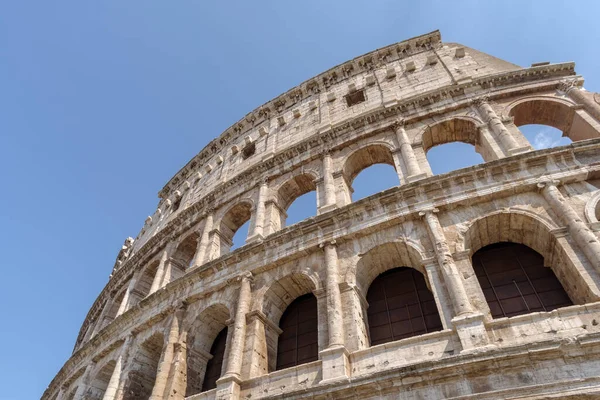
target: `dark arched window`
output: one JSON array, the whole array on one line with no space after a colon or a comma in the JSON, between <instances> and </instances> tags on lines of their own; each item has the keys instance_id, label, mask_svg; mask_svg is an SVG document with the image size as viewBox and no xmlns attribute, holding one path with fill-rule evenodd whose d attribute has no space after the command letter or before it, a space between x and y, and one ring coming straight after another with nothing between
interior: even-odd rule
<instances>
[{"instance_id":1,"label":"dark arched window","mask_svg":"<svg viewBox=\"0 0 600 400\"><path fill-rule=\"evenodd\" d=\"M382 273L375 279L369 288L367 295L368 308L367 312L371 345L376 345L443 329L433 295L428 289L423 275L411 268L405 267L400 267Z\"/></svg>"},{"instance_id":2,"label":"dark arched window","mask_svg":"<svg viewBox=\"0 0 600 400\"><path fill-rule=\"evenodd\" d=\"M276 370L278 370L314 361L318 359L318 333L317 310L317 301L314 295L310 294L306 294L296 299L287 307L280 320L279 327L283 330L278 339L277 358Z\"/></svg>"},{"instance_id":3,"label":"dark arched window","mask_svg":"<svg viewBox=\"0 0 600 400\"><path fill-rule=\"evenodd\" d=\"M551 268L544 267L544 259L540 254L525 245L505 242L485 246L473 255L473 267L491 311L493 318L509 317L533 312L548 311L573 304Z\"/></svg>"},{"instance_id":4,"label":"dark arched window","mask_svg":"<svg viewBox=\"0 0 600 400\"><path fill-rule=\"evenodd\" d=\"M220 378L222 369L226 345L227 335L227 327L220 331L215 339L211 348L210 353L213 357L208 361L204 379L202 386L202 392L216 388L216 381Z\"/></svg>"}]
</instances>

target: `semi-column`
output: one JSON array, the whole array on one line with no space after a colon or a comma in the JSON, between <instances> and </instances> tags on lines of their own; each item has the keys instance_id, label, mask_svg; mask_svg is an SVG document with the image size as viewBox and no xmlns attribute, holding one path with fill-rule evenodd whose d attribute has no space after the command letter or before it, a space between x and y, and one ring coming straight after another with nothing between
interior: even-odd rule
<instances>
[{"instance_id":1,"label":"semi-column","mask_svg":"<svg viewBox=\"0 0 600 400\"><path fill-rule=\"evenodd\" d=\"M158 367L155 381L150 400L162 400L168 397L166 391L171 373L173 359L176 345L179 339L181 323L186 309L185 302L173 312L169 330Z\"/></svg>"},{"instance_id":2,"label":"semi-column","mask_svg":"<svg viewBox=\"0 0 600 400\"><path fill-rule=\"evenodd\" d=\"M502 145L504 151L509 155L519 154L530 150L529 146L524 146L520 147L519 145L493 109L489 103L487 97L483 96L474 100L473 103L484 122L489 125L491 129Z\"/></svg>"},{"instance_id":3,"label":"semi-column","mask_svg":"<svg viewBox=\"0 0 600 400\"><path fill-rule=\"evenodd\" d=\"M217 381L217 398L238 398L240 392L242 360L246 335L246 316L250 310L251 300L251 283L253 278L251 273L247 271L239 275L240 286L232 333L231 334L231 341L228 347L228 351L227 364L224 375Z\"/></svg>"},{"instance_id":4,"label":"semi-column","mask_svg":"<svg viewBox=\"0 0 600 400\"><path fill-rule=\"evenodd\" d=\"M322 381L332 381L349 378L350 374L350 369L349 354L344 345L343 313L339 283L338 258L335 239L319 245L324 249L324 258L326 277L327 319L328 337L328 347L319 353L323 366L323 376Z\"/></svg>"},{"instance_id":5,"label":"semi-column","mask_svg":"<svg viewBox=\"0 0 600 400\"><path fill-rule=\"evenodd\" d=\"M427 230L431 241L433 245L437 263L442 272L443 277L451 298L454 313L454 317L451 321L455 327L463 348L462 352L466 352L481 348L489 345L489 338L484 323L484 316L473 308L466 291L463 280L453 258L446 240L442 227L436 214L438 210L434 208L426 210L420 212L419 215L424 217Z\"/></svg>"},{"instance_id":6,"label":"semi-column","mask_svg":"<svg viewBox=\"0 0 600 400\"><path fill-rule=\"evenodd\" d=\"M198 266L203 264L206 260L206 252L209 242L210 233L213 227L213 217L214 209L208 209L205 216L205 221L196 252L193 259L192 266Z\"/></svg>"},{"instance_id":7,"label":"semi-column","mask_svg":"<svg viewBox=\"0 0 600 400\"><path fill-rule=\"evenodd\" d=\"M569 232L595 269L600 273L600 243L597 237L569 204L556 186L561 182L555 181L546 181L538 184L546 201L549 203L552 209L567 227Z\"/></svg>"},{"instance_id":8,"label":"semi-column","mask_svg":"<svg viewBox=\"0 0 600 400\"><path fill-rule=\"evenodd\" d=\"M328 332L329 332L328 347L336 347L344 345L343 332L343 322L341 296L338 279L338 260L335 240L321 245L324 249L326 276L327 310Z\"/></svg>"},{"instance_id":9,"label":"semi-column","mask_svg":"<svg viewBox=\"0 0 600 400\"><path fill-rule=\"evenodd\" d=\"M129 309L130 303L130 298L131 294L135 288L138 280L142 270L138 270L133 274L131 278L120 305L115 318L121 315Z\"/></svg>"},{"instance_id":10,"label":"semi-column","mask_svg":"<svg viewBox=\"0 0 600 400\"><path fill-rule=\"evenodd\" d=\"M157 270L150 289L148 295L149 295L155 292L159 289L164 275L166 263L168 262L169 258L169 246L167 245L161 254L161 256Z\"/></svg>"},{"instance_id":11,"label":"semi-column","mask_svg":"<svg viewBox=\"0 0 600 400\"><path fill-rule=\"evenodd\" d=\"M95 362L91 362L91 363L87 365L84 372L79 384L74 395L74 399L84 399L84 396L88 389L89 385L90 376L92 371L95 367Z\"/></svg>"},{"instance_id":12,"label":"semi-column","mask_svg":"<svg viewBox=\"0 0 600 400\"><path fill-rule=\"evenodd\" d=\"M265 215L266 203L268 195L268 184L267 179L262 179L259 185L257 204L256 203L255 219L254 230L249 236L247 242L249 242L260 239L264 238Z\"/></svg>"},{"instance_id":13,"label":"semi-column","mask_svg":"<svg viewBox=\"0 0 600 400\"><path fill-rule=\"evenodd\" d=\"M106 315L113 306L115 301L114 297L110 297L106 302L105 305L96 321L91 330L89 336L86 334L82 343L87 342L85 341L90 340L95 337L98 332L105 326L104 322Z\"/></svg>"},{"instance_id":14,"label":"semi-column","mask_svg":"<svg viewBox=\"0 0 600 400\"><path fill-rule=\"evenodd\" d=\"M426 173L422 172L404 127L404 121L401 120L392 125L395 132L400 149L407 174L406 182L412 182L426 177Z\"/></svg>"},{"instance_id":15,"label":"semi-column","mask_svg":"<svg viewBox=\"0 0 600 400\"><path fill-rule=\"evenodd\" d=\"M434 246L436 256L438 263L442 270L445 282L450 292L455 315L462 315L472 313L473 309L458 270L453 259L442 228L436 213L438 212L437 208L419 212L419 215L425 218L427 229L431 240Z\"/></svg>"},{"instance_id":16,"label":"semi-column","mask_svg":"<svg viewBox=\"0 0 600 400\"><path fill-rule=\"evenodd\" d=\"M115 363L115 367L112 373L108 384L102 400L117 400L122 397L122 393L124 381L124 377L121 376L123 371L124 361L127 357L131 344L133 340L133 335L129 335L122 345L118 356Z\"/></svg>"},{"instance_id":17,"label":"semi-column","mask_svg":"<svg viewBox=\"0 0 600 400\"><path fill-rule=\"evenodd\" d=\"M597 120L600 121L600 105L585 95L585 90L575 84L577 83L573 81L566 81L561 83L560 89L568 96L583 106L585 110Z\"/></svg>"},{"instance_id":18,"label":"semi-column","mask_svg":"<svg viewBox=\"0 0 600 400\"><path fill-rule=\"evenodd\" d=\"M318 210L319 214L324 213L336 208L336 199L335 186L333 174L333 170L331 154L328 152L326 152L323 157L322 166L323 164L323 177L324 203Z\"/></svg>"}]
</instances>

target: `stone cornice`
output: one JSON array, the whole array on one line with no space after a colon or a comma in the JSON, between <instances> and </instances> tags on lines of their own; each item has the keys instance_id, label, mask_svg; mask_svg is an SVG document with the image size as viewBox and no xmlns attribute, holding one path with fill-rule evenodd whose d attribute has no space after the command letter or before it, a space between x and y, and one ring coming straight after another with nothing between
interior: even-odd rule
<instances>
[{"instance_id":1,"label":"stone cornice","mask_svg":"<svg viewBox=\"0 0 600 400\"><path fill-rule=\"evenodd\" d=\"M491 91L513 85L518 85L520 89L524 83L531 83L551 79L558 79L554 86L558 87L560 80L566 76L574 75L574 63L560 63L517 70L480 77L464 83L445 86L420 95L396 101L376 110L361 115L351 120L344 121L321 131L320 135L323 140L336 131L367 124L392 116L409 113L413 115L404 116L412 122L421 117L419 113L424 108L449 100L455 100L454 96L461 96L471 88L476 88ZM182 182L190 178L190 176L202 162L199 158L209 147L211 156L222 149L211 142L170 180L160 192L164 198ZM273 157L247 169L259 168L277 160L277 156L286 156L295 155L310 141L318 140L318 134L310 137L294 146L283 150ZM496 94L487 92L490 98ZM245 170L234 178L244 174ZM204 161L210 156L204 156ZM427 113L431 113L428 108Z\"/></svg>"},{"instance_id":2,"label":"stone cornice","mask_svg":"<svg viewBox=\"0 0 600 400\"><path fill-rule=\"evenodd\" d=\"M50 389L76 371L83 361L95 356L101 349L112 348L112 341L122 339L123 332L139 331L173 311L173 307L165 304L166 299L171 299L179 293L187 293L184 301L196 300L229 285L229 279L222 279L197 294L190 294L183 289L219 271L235 266L265 251L275 254L275 249L280 248L276 253L281 255L276 261L265 261L255 268L255 272L270 268L304 255L312 250L317 251L319 244L326 240L335 240L339 243L358 235L408 219L418 219L418 214L425 206L438 208L443 211L467 204L472 204L522 192L535 192L539 182L543 180L560 180L563 184L584 180L590 172L600 173L600 167L596 165L585 165L575 158L577 154L600 150L600 139L592 139L557 148L553 148L522 154L435 176L393 188L338 209L309 219L281 230L265 238L261 244L249 244L219 258L192 269L185 275L143 300L104 328L91 340L85 343L73 354L53 380ZM515 174L513 180L496 182L492 175L527 171L530 166L543 166L560 159L561 168L548 175L544 167L539 173ZM370 225L344 230L340 228L366 208L373 209L379 207L383 212L379 215L370 215ZM282 250L288 243L298 237L299 232L309 237L300 249L291 253ZM128 263L118 274L128 276L136 265ZM159 310L148 319L143 316ZM110 283L102 293L109 292ZM458 189L449 192L448 187ZM152 243L157 247L161 243Z\"/></svg>"},{"instance_id":3,"label":"stone cornice","mask_svg":"<svg viewBox=\"0 0 600 400\"><path fill-rule=\"evenodd\" d=\"M308 98L332 85L364 72L421 52L431 50L441 45L441 36L438 30L428 34L417 37L379 49L332 68L293 88L248 114L207 145L170 179L159 193L159 198L167 198L172 190L176 190L181 183L187 180L203 164L229 144L246 134L248 130L292 107L298 102ZM539 66L492 74L440 88L416 98L411 102L402 101L403 107L422 107L441 101L472 87L480 87L484 90L552 77L562 77L575 74L574 63L569 62Z\"/></svg>"}]
</instances>

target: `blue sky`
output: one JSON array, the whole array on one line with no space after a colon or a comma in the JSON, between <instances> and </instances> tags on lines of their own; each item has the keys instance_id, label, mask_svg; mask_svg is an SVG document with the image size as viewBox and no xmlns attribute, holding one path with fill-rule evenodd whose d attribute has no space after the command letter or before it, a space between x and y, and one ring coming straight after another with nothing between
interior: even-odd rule
<instances>
[{"instance_id":1,"label":"blue sky","mask_svg":"<svg viewBox=\"0 0 600 400\"><path fill-rule=\"evenodd\" d=\"M100 1L4 1L0 6L0 162L3 184L0 199L0 238L3 284L0 293L0 341L4 346L0 363L0 399L33 399L39 396L70 354L81 323L93 301L105 285L119 249L126 237L136 236L145 218L155 210L158 190L211 139L254 108L312 76L362 53L440 28L444 42L458 42L523 66L540 61L577 61L576 71L586 78L586 89L600 91L598 2L517 1L489 2L313 1L295 2L273 1ZM383 168L366 171L355 197L393 185L394 172ZM303 210L315 203L309 198L290 216L300 218ZM544 133L538 143L559 143ZM529 135L534 140L541 128L533 128ZM458 166L447 161L439 168ZM388 175L389 181L374 179Z\"/></svg>"}]
</instances>

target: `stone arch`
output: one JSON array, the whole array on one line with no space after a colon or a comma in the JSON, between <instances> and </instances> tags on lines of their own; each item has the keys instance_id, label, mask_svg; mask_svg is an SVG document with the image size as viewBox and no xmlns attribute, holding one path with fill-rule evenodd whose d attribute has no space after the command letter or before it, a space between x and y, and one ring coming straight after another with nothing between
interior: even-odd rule
<instances>
[{"instance_id":1,"label":"stone arch","mask_svg":"<svg viewBox=\"0 0 600 400\"><path fill-rule=\"evenodd\" d=\"M485 296L492 318L510 317L535 312L549 311L559 308L574 305L551 268L544 267L543 257L533 249L523 244L508 242L500 242L483 247L473 254L472 263L478 282Z\"/></svg>"},{"instance_id":2,"label":"stone arch","mask_svg":"<svg viewBox=\"0 0 600 400\"><path fill-rule=\"evenodd\" d=\"M373 280L382 273L390 269L402 266L410 267L415 269L426 276L425 270L423 266L424 254L424 249L413 241L409 240L400 240L381 244L376 244L361 255L357 263L349 268L346 277L346 281L350 284L354 283L359 289L364 296ZM429 286L431 284L426 280Z\"/></svg>"},{"instance_id":3,"label":"stone arch","mask_svg":"<svg viewBox=\"0 0 600 400\"><path fill-rule=\"evenodd\" d=\"M273 282L265 292L263 298L261 310L267 318L275 324L278 324L281 316L289 304L296 298L305 294L317 291L321 287L316 277L304 272L293 272Z\"/></svg>"},{"instance_id":4,"label":"stone arch","mask_svg":"<svg viewBox=\"0 0 600 400\"><path fill-rule=\"evenodd\" d=\"M267 225L275 226L277 230L282 228L286 225L287 211L293 202L301 196L310 192L318 190L316 185L317 177L313 172L302 172L302 173L295 175L280 185L279 186L276 191L276 201L277 207L269 207L270 211L268 217L271 220L275 219L277 221L267 222Z\"/></svg>"},{"instance_id":5,"label":"stone arch","mask_svg":"<svg viewBox=\"0 0 600 400\"><path fill-rule=\"evenodd\" d=\"M586 203L584 213L588 222L592 224L599 225L600 215L600 190L597 190L592 196Z\"/></svg>"},{"instance_id":6,"label":"stone arch","mask_svg":"<svg viewBox=\"0 0 600 400\"><path fill-rule=\"evenodd\" d=\"M315 293L321 287L317 278L308 273L302 272L293 272L277 280L273 281L264 294L262 300L260 309L265 318L269 322L265 333L267 356L267 364L265 367L269 372L276 370L278 343L279 334L282 332L279 326L280 319L290 304L296 299L304 295ZM319 321L324 318L319 309ZM323 324L320 324L322 331ZM321 342L321 336L318 341Z\"/></svg>"},{"instance_id":7,"label":"stone arch","mask_svg":"<svg viewBox=\"0 0 600 400\"><path fill-rule=\"evenodd\" d=\"M191 267L200 241L200 233L193 231L181 239L173 251L169 258L170 268L168 272L163 279L162 285L165 285L179 278L184 275L187 269Z\"/></svg>"},{"instance_id":8,"label":"stone arch","mask_svg":"<svg viewBox=\"0 0 600 400\"><path fill-rule=\"evenodd\" d=\"M127 285L116 292L113 298L106 302L106 310L101 314L101 318L98 322L98 326L92 331L92 335L94 336L110 323L117 317L124 298L127 290Z\"/></svg>"},{"instance_id":9,"label":"stone arch","mask_svg":"<svg viewBox=\"0 0 600 400\"><path fill-rule=\"evenodd\" d=\"M316 174L312 172L302 172L293 176L278 186L276 190L276 196L279 207L284 210L288 209L295 199L308 192L316 190L316 181L318 178Z\"/></svg>"},{"instance_id":10,"label":"stone arch","mask_svg":"<svg viewBox=\"0 0 600 400\"><path fill-rule=\"evenodd\" d=\"M164 335L160 332L156 332L137 346L130 362L131 363L124 387L125 399L136 399L149 398L152 392L156 378L159 363L162 353L164 342Z\"/></svg>"},{"instance_id":11,"label":"stone arch","mask_svg":"<svg viewBox=\"0 0 600 400\"><path fill-rule=\"evenodd\" d=\"M115 369L116 365L116 360L111 359L106 361L105 361L103 365L99 366L95 375L91 381L89 386L86 392L85 398L91 400L102 400L105 393L109 385L110 379Z\"/></svg>"},{"instance_id":12,"label":"stone arch","mask_svg":"<svg viewBox=\"0 0 600 400\"><path fill-rule=\"evenodd\" d=\"M415 141L421 141L425 154L432 148L436 146L454 142L460 142L472 145L477 153L479 153L486 162L496 159L496 154L490 143L482 137L480 127L482 123L480 119L473 117L464 115L462 116L454 116L443 119L427 126L420 134L415 137Z\"/></svg>"},{"instance_id":13,"label":"stone arch","mask_svg":"<svg viewBox=\"0 0 600 400\"><path fill-rule=\"evenodd\" d=\"M199 233L195 231L188 234L184 239L180 241L175 250L171 258L171 259L180 269L184 270L189 267L192 261L199 243L200 237Z\"/></svg>"},{"instance_id":14,"label":"stone arch","mask_svg":"<svg viewBox=\"0 0 600 400\"><path fill-rule=\"evenodd\" d=\"M216 338L223 330L227 328L229 320L232 316L228 307L222 303L216 302L209 305L202 311L197 316L187 331L187 374L186 397L202 392L205 377L210 360L214 358L211 354L211 348ZM222 365L225 369L227 357L227 352L226 350Z\"/></svg>"},{"instance_id":15,"label":"stone arch","mask_svg":"<svg viewBox=\"0 0 600 400\"><path fill-rule=\"evenodd\" d=\"M565 98L560 98L548 96L531 96L514 101L505 108L506 114L514 118L514 122L517 127L529 124L535 124L551 126L563 132L563 136L567 136L574 141L588 139L600 136L600 132L595 129L588 119L590 117L582 110L578 110L577 105Z\"/></svg>"},{"instance_id":16,"label":"stone arch","mask_svg":"<svg viewBox=\"0 0 600 400\"><path fill-rule=\"evenodd\" d=\"M473 220L468 226L465 232L464 239L464 248L469 251L471 256L481 248L488 245L499 242L511 242L523 244L533 249L539 253L546 259L550 260L552 258L551 231L557 228L555 224L545 219L539 215L527 210L511 210L507 211L497 211L479 217Z\"/></svg>"},{"instance_id":17,"label":"stone arch","mask_svg":"<svg viewBox=\"0 0 600 400\"><path fill-rule=\"evenodd\" d=\"M447 298L445 293L439 292L443 289L434 285L424 266L424 249L417 242L408 239L375 244L363 253L355 265L349 268L346 279L352 285L353 280L364 301L361 319L358 315L354 318L357 324L362 326L356 328L356 332L361 336L361 342L372 343L370 322L369 321L370 316L368 298L371 286L376 280L381 280L384 275L396 272L402 269L412 269L419 273L416 279L423 281L432 296L433 312L440 318L445 314L441 302ZM440 280L436 275L433 280Z\"/></svg>"},{"instance_id":18,"label":"stone arch","mask_svg":"<svg viewBox=\"0 0 600 400\"><path fill-rule=\"evenodd\" d=\"M465 250L469 252L471 258L476 251L486 246L503 242L515 243L525 245L538 253L543 257L545 266L550 267L573 302L577 304L583 304L590 301L596 301L597 297L589 286L586 276L588 274L577 255L566 238L555 234L558 230L554 224L534 213L521 210L509 210L490 213L473 220L468 226L464 234ZM483 298L482 291L479 295Z\"/></svg>"},{"instance_id":19,"label":"stone arch","mask_svg":"<svg viewBox=\"0 0 600 400\"><path fill-rule=\"evenodd\" d=\"M379 141L361 147L350 154L342 161L342 166L343 175L348 186L351 188L354 180L359 173L370 166L377 164L386 164L392 166L398 174L394 160L393 153L394 149L390 144Z\"/></svg>"},{"instance_id":20,"label":"stone arch","mask_svg":"<svg viewBox=\"0 0 600 400\"><path fill-rule=\"evenodd\" d=\"M132 306L136 304L143 299L151 294L152 287L157 275L160 263L160 259L152 259L143 269L129 296L129 302Z\"/></svg>"},{"instance_id":21,"label":"stone arch","mask_svg":"<svg viewBox=\"0 0 600 400\"><path fill-rule=\"evenodd\" d=\"M219 238L220 242L219 247L220 250L219 255L223 255L229 252L231 247L233 244L233 238L238 229L247 222L251 220L254 207L253 202L248 199L244 199L229 207L224 213L218 225Z\"/></svg>"}]
</instances>

